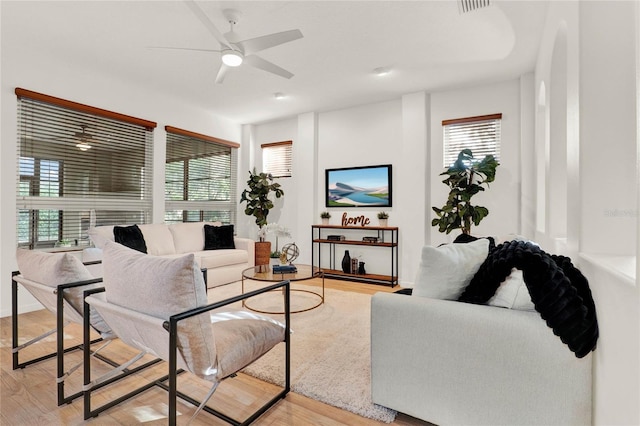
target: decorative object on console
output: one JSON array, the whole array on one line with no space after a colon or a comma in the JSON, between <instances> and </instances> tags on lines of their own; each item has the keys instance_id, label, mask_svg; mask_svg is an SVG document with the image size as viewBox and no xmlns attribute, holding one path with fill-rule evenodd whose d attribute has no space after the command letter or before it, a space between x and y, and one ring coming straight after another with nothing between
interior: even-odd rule
<instances>
[{"instance_id":1,"label":"decorative object on console","mask_svg":"<svg viewBox=\"0 0 640 426\"><path fill-rule=\"evenodd\" d=\"M366 274L366 271L364 266L365 264L365 262L360 261L359 264L358 270L358 274L362 275Z\"/></svg>"},{"instance_id":2,"label":"decorative object on console","mask_svg":"<svg viewBox=\"0 0 640 426\"><path fill-rule=\"evenodd\" d=\"M327 225L329 224L329 220L331 217L330 213L327 211L323 211L320 215L322 222L323 225Z\"/></svg>"},{"instance_id":3,"label":"decorative object on console","mask_svg":"<svg viewBox=\"0 0 640 426\"><path fill-rule=\"evenodd\" d=\"M389 226L388 225L388 221L389 215L387 212L383 211L382 211L378 213L377 216L378 217L380 226L385 227Z\"/></svg>"},{"instance_id":4,"label":"decorative object on console","mask_svg":"<svg viewBox=\"0 0 640 426\"><path fill-rule=\"evenodd\" d=\"M373 243L377 243L378 241L378 237L366 236L362 238L363 243L364 242Z\"/></svg>"},{"instance_id":5,"label":"decorative object on console","mask_svg":"<svg viewBox=\"0 0 640 426\"><path fill-rule=\"evenodd\" d=\"M358 271L358 259L354 257L354 258L351 259L351 264L350 273L355 275Z\"/></svg>"},{"instance_id":6,"label":"decorative object on console","mask_svg":"<svg viewBox=\"0 0 640 426\"><path fill-rule=\"evenodd\" d=\"M431 207L438 217L432 220L432 226L437 226L440 232L448 233L459 228L463 234L471 234L471 224L478 226L482 219L489 214L488 209L482 206L473 206L470 202L471 198L480 191L484 191L483 184L487 185L495 179L496 169L500 163L491 155L487 155L481 161L475 160L470 149L464 149L459 153L458 158L449 168L439 175L447 175L446 179L442 181L450 190L446 204L441 208Z\"/></svg>"},{"instance_id":7,"label":"decorative object on console","mask_svg":"<svg viewBox=\"0 0 640 426\"><path fill-rule=\"evenodd\" d=\"M345 236L343 235L328 235L327 238L327 240L334 241L343 241L345 240Z\"/></svg>"},{"instance_id":8,"label":"decorative object on console","mask_svg":"<svg viewBox=\"0 0 640 426\"><path fill-rule=\"evenodd\" d=\"M345 250L345 253L341 264L343 273L347 273L347 274L351 272L351 258L349 252L349 250Z\"/></svg>"},{"instance_id":9,"label":"decorative object on console","mask_svg":"<svg viewBox=\"0 0 640 426\"><path fill-rule=\"evenodd\" d=\"M114 226L113 230L115 242L119 243L125 246L143 253L147 253L147 247L142 233L139 227L135 224L130 226Z\"/></svg>"}]
</instances>

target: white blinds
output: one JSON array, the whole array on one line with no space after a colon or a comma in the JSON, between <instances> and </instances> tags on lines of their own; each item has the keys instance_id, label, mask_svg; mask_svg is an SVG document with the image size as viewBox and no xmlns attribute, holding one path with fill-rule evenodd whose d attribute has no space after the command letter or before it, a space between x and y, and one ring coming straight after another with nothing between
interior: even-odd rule
<instances>
[{"instance_id":1,"label":"white blinds","mask_svg":"<svg viewBox=\"0 0 640 426\"><path fill-rule=\"evenodd\" d=\"M123 116L127 121L117 119L118 114L35 93L17 89L18 101L18 187L17 191L18 245L40 248L59 246L81 246L89 243L87 230L90 225L145 223L151 219L151 193L153 130L155 123Z\"/></svg>"},{"instance_id":2,"label":"white blinds","mask_svg":"<svg viewBox=\"0 0 640 426\"><path fill-rule=\"evenodd\" d=\"M273 177L292 177L292 141L285 141L281 142L261 144L263 155L263 172L269 174L273 175Z\"/></svg>"},{"instance_id":3,"label":"white blinds","mask_svg":"<svg viewBox=\"0 0 640 426\"><path fill-rule=\"evenodd\" d=\"M225 223L235 223L237 206L237 144L167 126L167 147L165 177L166 222L217 221Z\"/></svg>"},{"instance_id":4,"label":"white blinds","mask_svg":"<svg viewBox=\"0 0 640 426\"><path fill-rule=\"evenodd\" d=\"M456 160L460 151L464 149L470 149L473 153L473 157L481 159L490 154L499 160L500 152L501 114L490 115L443 121L444 156L443 167L450 167Z\"/></svg>"}]
</instances>

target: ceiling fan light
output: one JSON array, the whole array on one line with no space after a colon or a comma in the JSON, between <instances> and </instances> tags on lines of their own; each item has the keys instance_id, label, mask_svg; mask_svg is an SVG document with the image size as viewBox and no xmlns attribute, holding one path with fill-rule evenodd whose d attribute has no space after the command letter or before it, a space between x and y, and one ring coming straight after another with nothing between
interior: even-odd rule
<instances>
[{"instance_id":1,"label":"ceiling fan light","mask_svg":"<svg viewBox=\"0 0 640 426\"><path fill-rule=\"evenodd\" d=\"M75 146L82 151L87 151L87 150L92 148L92 146L85 142L82 142L75 145Z\"/></svg>"},{"instance_id":2,"label":"ceiling fan light","mask_svg":"<svg viewBox=\"0 0 640 426\"><path fill-rule=\"evenodd\" d=\"M222 53L222 62L226 65L232 67L236 67L242 64L243 60L243 56L241 52L232 50L224 50Z\"/></svg>"}]
</instances>

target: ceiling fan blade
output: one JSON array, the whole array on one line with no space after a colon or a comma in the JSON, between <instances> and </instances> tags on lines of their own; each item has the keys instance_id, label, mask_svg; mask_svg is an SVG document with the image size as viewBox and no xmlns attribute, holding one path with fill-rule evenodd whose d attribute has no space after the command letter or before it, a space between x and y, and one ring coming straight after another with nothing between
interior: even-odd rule
<instances>
[{"instance_id":1,"label":"ceiling fan blade","mask_svg":"<svg viewBox=\"0 0 640 426\"><path fill-rule=\"evenodd\" d=\"M200 7L196 4L194 0L184 0L186 4L199 19L214 37L221 45L226 47L232 50L232 48L228 42L215 26L213 23Z\"/></svg>"},{"instance_id":2,"label":"ceiling fan blade","mask_svg":"<svg viewBox=\"0 0 640 426\"><path fill-rule=\"evenodd\" d=\"M229 68L228 66L223 63L222 63L216 77L215 83L219 84L223 83L224 79Z\"/></svg>"},{"instance_id":3,"label":"ceiling fan blade","mask_svg":"<svg viewBox=\"0 0 640 426\"><path fill-rule=\"evenodd\" d=\"M258 56L254 55L248 55L250 56L245 56L244 61L247 64L256 68L272 73L288 79L294 76L294 74Z\"/></svg>"},{"instance_id":4,"label":"ceiling fan blade","mask_svg":"<svg viewBox=\"0 0 640 426\"><path fill-rule=\"evenodd\" d=\"M152 49L173 50L187 50L192 51L213 52L217 52L218 54L222 50L206 49L195 48L179 47L175 47L155 46L149 46L146 48Z\"/></svg>"},{"instance_id":5,"label":"ceiling fan blade","mask_svg":"<svg viewBox=\"0 0 640 426\"><path fill-rule=\"evenodd\" d=\"M245 55L249 55L275 46L299 39L303 37L303 35L300 30L296 29L262 36L242 41L235 43L242 47Z\"/></svg>"}]
</instances>

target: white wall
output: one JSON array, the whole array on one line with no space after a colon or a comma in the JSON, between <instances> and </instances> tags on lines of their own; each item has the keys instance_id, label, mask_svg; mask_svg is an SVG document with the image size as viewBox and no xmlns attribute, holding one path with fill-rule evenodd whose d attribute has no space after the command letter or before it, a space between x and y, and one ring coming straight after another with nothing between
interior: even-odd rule
<instances>
[{"instance_id":1,"label":"white wall","mask_svg":"<svg viewBox=\"0 0 640 426\"><path fill-rule=\"evenodd\" d=\"M389 226L399 226L399 282L411 287L419 264L421 247L426 244L436 244L453 239L439 233L431 224L433 216L431 206L444 204L448 191L438 175L442 170L442 119L503 112L501 161L496 180L485 194L477 196L477 202L487 206L491 213L477 230L477 235L502 235L521 232L521 151L533 152L533 105L522 106L523 101L533 102L533 75L527 77L467 89L428 94L424 92L406 94L400 99L321 113L312 116L311 124L301 126L310 119L304 115L298 116L298 125L290 119L253 126L254 146L268 141L294 139L294 174L290 183L298 187L294 196L285 195L279 223L297 230L294 239L301 249L300 261L310 262L310 225L319 222L320 211L329 210L332 215L331 224L339 224L344 211L350 216L364 215L377 225L376 213L381 209L361 208L325 208L325 169L383 164L393 164L393 208L387 209L390 214ZM389 274L390 252L374 248L345 246L336 251L336 260L338 264L345 250L365 261L368 273ZM533 189L529 189L525 196L533 198ZM529 211L527 217L533 222L533 212ZM323 260L329 255L323 252ZM527 123L521 127L521 120Z\"/></svg>"},{"instance_id":2,"label":"white wall","mask_svg":"<svg viewBox=\"0 0 640 426\"><path fill-rule=\"evenodd\" d=\"M432 93L431 98L431 139L430 162L432 185L431 205L441 207L446 201L449 191L438 174L444 171L443 160L443 139L442 120L498 113L502 113L502 124L500 154L500 164L496 173L496 180L484 191L473 197L473 203L487 207L490 213L478 227L472 227L472 234L479 236L497 236L520 232L520 197L521 189L520 154L521 148L520 83L518 79L489 85L446 92ZM439 233L434 226L431 230L431 245L452 241L457 236L452 233L447 235Z\"/></svg>"},{"instance_id":3,"label":"white wall","mask_svg":"<svg viewBox=\"0 0 640 426\"><path fill-rule=\"evenodd\" d=\"M153 222L162 222L164 209L164 157L166 136L164 126L169 125L238 142L242 139L240 125L180 101L179 94L146 91L134 82L115 79L105 69L95 69L79 60L74 65L40 53L36 54L12 42L19 39L19 35L2 33L1 70L2 76L0 90L1 112L0 177L0 198L5 201L0 207L0 216L4 219L0 224L0 276L8 279L11 271L17 269L15 258L16 240L16 212L15 207L16 169L17 103L14 89L18 87L157 122L158 126L154 133L154 159ZM0 316L10 315L11 306L9 284L0 287ZM26 298L23 309L30 309L39 307L33 300ZM13 19L8 8L3 5L2 20Z\"/></svg>"},{"instance_id":4,"label":"white wall","mask_svg":"<svg viewBox=\"0 0 640 426\"><path fill-rule=\"evenodd\" d=\"M636 272L638 171L637 167L638 125L637 121L638 83L638 11L636 2L567 2L551 2L535 73L536 85L547 83L547 104L538 110L536 127L537 167L538 172L561 166L557 164L563 153L552 159L553 149L545 150L557 141L549 139L559 131L566 131L565 173L537 177L546 184L536 193L547 205L542 217L538 216L538 229L537 238L546 244L553 244L554 221L563 220L550 214L555 209L566 209L567 252L589 280L596 306L600 332L598 346L594 354L593 424L614 425L640 424L640 347L640 294ZM558 67L566 67L566 86L549 84L557 79ZM566 130L551 129L551 122L566 114ZM566 111L549 109L552 105L550 98L566 102ZM556 190L566 188L566 202ZM550 93L555 90L564 90L564 94ZM563 51L553 50L560 44Z\"/></svg>"}]
</instances>

